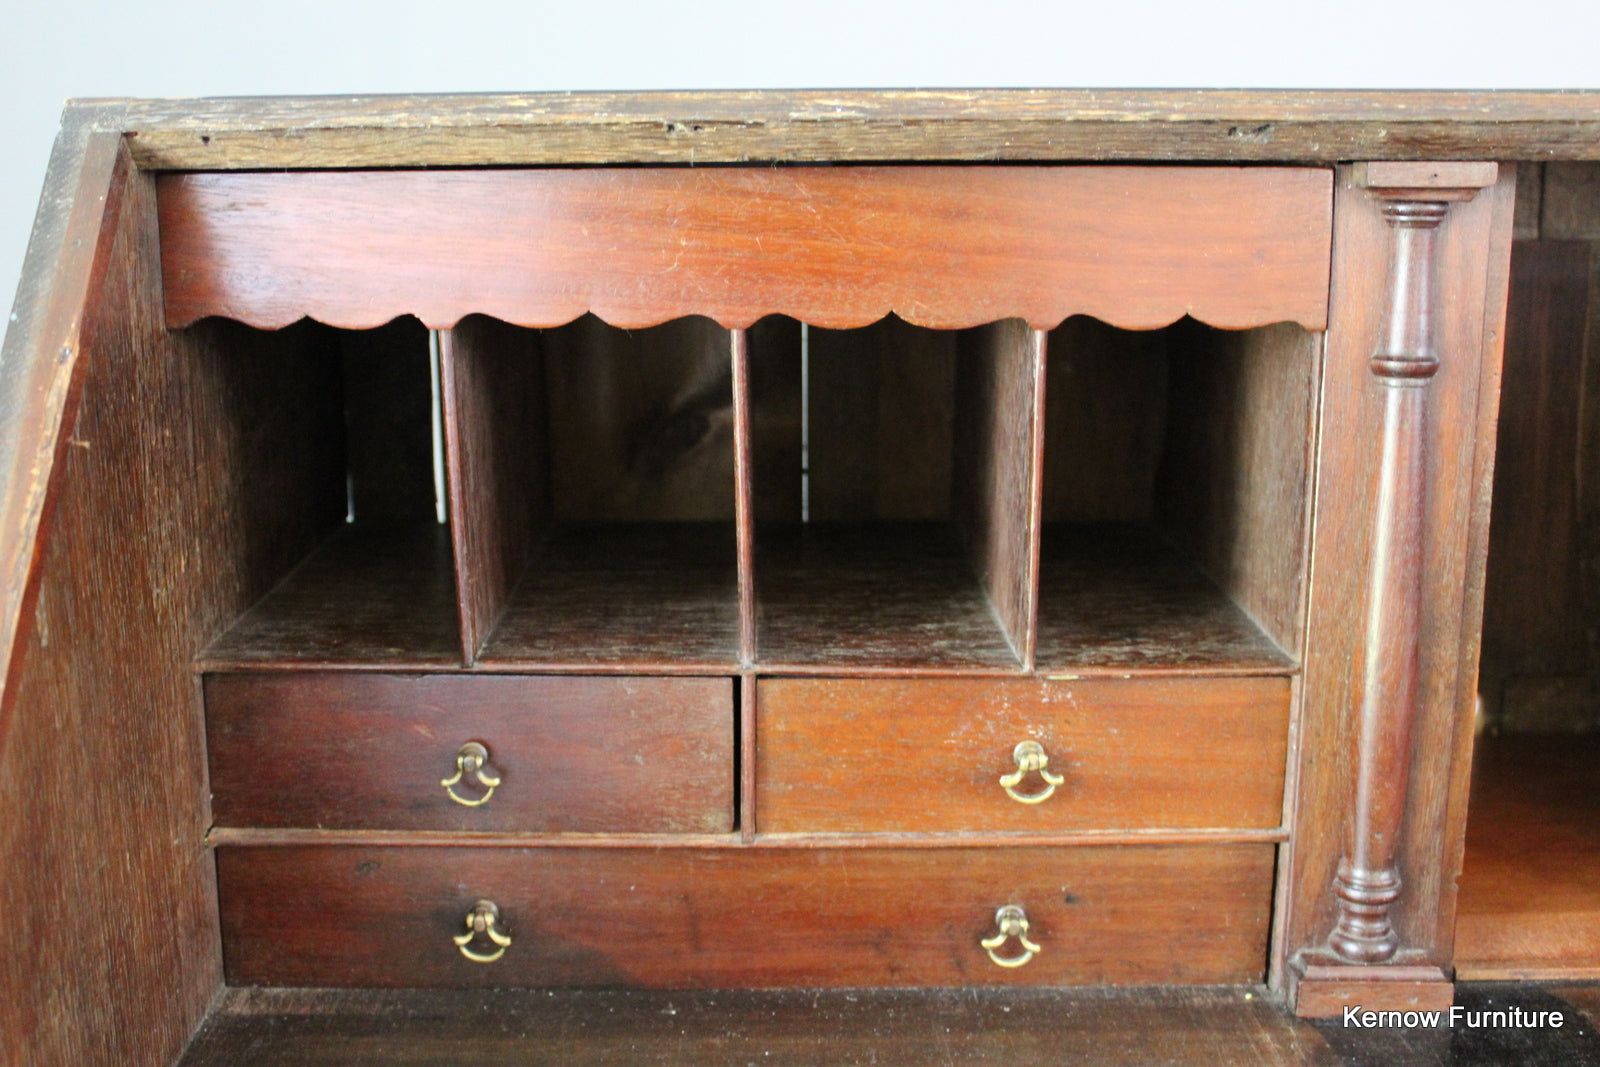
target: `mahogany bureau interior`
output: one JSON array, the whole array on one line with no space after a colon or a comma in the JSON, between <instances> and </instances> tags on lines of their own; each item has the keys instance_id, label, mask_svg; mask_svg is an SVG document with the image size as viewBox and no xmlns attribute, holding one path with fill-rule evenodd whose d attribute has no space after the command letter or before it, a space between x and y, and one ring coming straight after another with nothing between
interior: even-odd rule
<instances>
[{"instance_id":1,"label":"mahogany bureau interior","mask_svg":"<svg viewBox=\"0 0 1600 1067\"><path fill-rule=\"evenodd\" d=\"M1186 153L1180 142L991 159L945 140L943 155L725 152L706 167L662 154L412 158L346 145L282 169L247 138L131 130L121 113L65 138L69 177L111 193L67 196L90 248L63 241L61 273L83 283L27 319L25 343L71 324L60 366L36 357L34 406L63 420L39 437L40 491L6 497L19 571L3 778L27 820L69 810L86 839L127 833L121 853L40 834L24 846L39 872L73 872L90 900L169 900L119 933L109 916L86 926L86 947L147 977L84 980L71 959L39 962L56 988L150 1004L168 1061L221 987L759 989L841 987L1248 985L1314 1017L1345 1003L1427 1007L1450 999L1516 170L1448 141L1386 153L1359 122L1346 140ZM124 1022L80 1026L26 997L21 1032L91 1063L137 1058ZM53 766L48 737L80 737L90 788L17 769ZM72 890L55 877L23 904L31 932Z\"/></svg>"}]
</instances>

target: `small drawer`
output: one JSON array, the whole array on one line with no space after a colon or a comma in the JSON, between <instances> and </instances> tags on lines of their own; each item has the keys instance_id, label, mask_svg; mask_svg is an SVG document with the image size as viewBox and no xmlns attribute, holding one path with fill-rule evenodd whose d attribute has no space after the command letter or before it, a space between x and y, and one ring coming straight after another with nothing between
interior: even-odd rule
<instances>
[{"instance_id":1,"label":"small drawer","mask_svg":"<svg viewBox=\"0 0 1600 1067\"><path fill-rule=\"evenodd\" d=\"M1040 680L854 680L770 679L759 682L757 829L764 833L813 832L1067 831L1102 829L1277 827L1281 820L1290 694L1289 679L1279 677Z\"/></svg>"},{"instance_id":2,"label":"small drawer","mask_svg":"<svg viewBox=\"0 0 1600 1067\"><path fill-rule=\"evenodd\" d=\"M724 678L634 678L338 672L208 674L204 681L214 822L219 826L351 829L711 833L732 830L734 742L732 680Z\"/></svg>"},{"instance_id":3,"label":"small drawer","mask_svg":"<svg viewBox=\"0 0 1600 1067\"><path fill-rule=\"evenodd\" d=\"M1275 851L1270 844L1021 849L914 848L830 850L752 847L635 849L270 846L218 849L219 900L228 983L233 985L679 988L1252 983L1263 979ZM1018 908L1028 925L1000 939L999 910Z\"/></svg>"}]
</instances>

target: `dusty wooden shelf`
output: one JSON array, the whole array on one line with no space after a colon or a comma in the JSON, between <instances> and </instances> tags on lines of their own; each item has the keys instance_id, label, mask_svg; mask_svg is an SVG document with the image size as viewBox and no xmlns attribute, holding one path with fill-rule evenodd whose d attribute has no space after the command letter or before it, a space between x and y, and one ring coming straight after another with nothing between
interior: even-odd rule
<instances>
[{"instance_id":1,"label":"dusty wooden shelf","mask_svg":"<svg viewBox=\"0 0 1600 1067\"><path fill-rule=\"evenodd\" d=\"M459 666L461 657L449 536L446 526L428 525L366 529L355 524L337 532L219 638L199 658L200 669L264 669L321 665L391 669Z\"/></svg>"},{"instance_id":2,"label":"dusty wooden shelf","mask_svg":"<svg viewBox=\"0 0 1600 1067\"><path fill-rule=\"evenodd\" d=\"M1022 666L998 622L954 526L940 523L885 523L788 525L764 528L757 532L755 564L759 619L758 662L777 670L787 667L825 667L847 671L863 668L906 670L943 668L1017 670Z\"/></svg>"},{"instance_id":3,"label":"dusty wooden shelf","mask_svg":"<svg viewBox=\"0 0 1600 1067\"><path fill-rule=\"evenodd\" d=\"M1037 659L1039 671L1291 673L1296 665L1220 588L1150 531L1135 525L1047 526L1042 540Z\"/></svg>"},{"instance_id":4,"label":"dusty wooden shelf","mask_svg":"<svg viewBox=\"0 0 1600 1067\"><path fill-rule=\"evenodd\" d=\"M699 668L728 671L738 669L739 610L734 526L730 523L631 523L627 524L559 524L535 551L499 622L477 660L492 667L612 666L653 670Z\"/></svg>"}]
</instances>

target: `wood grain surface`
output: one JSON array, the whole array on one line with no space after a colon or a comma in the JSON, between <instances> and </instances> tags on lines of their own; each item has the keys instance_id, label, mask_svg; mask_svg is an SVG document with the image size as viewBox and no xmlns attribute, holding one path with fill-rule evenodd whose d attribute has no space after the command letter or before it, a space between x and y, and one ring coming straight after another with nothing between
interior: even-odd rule
<instances>
[{"instance_id":1,"label":"wood grain surface","mask_svg":"<svg viewBox=\"0 0 1600 1067\"><path fill-rule=\"evenodd\" d=\"M836 832L1064 831L1085 829L1275 827L1281 820L1290 689L1286 678L1099 679L1070 681L921 679L912 681L849 679L765 679L759 683L761 718L757 744L757 820L761 833ZM1040 743L1049 759L1047 770L1066 779L1047 799L1035 804L1018 803L997 780L1018 770L1012 749L1024 739ZM1040 794L1047 786L1038 774L1029 774L1014 788L1024 796Z\"/></svg>"},{"instance_id":2,"label":"wood grain surface","mask_svg":"<svg viewBox=\"0 0 1600 1067\"><path fill-rule=\"evenodd\" d=\"M151 169L234 169L604 163L743 163L773 161L1131 160L1278 161L1537 159L1600 159L1600 92L1479 92L971 89L967 90L634 92L183 99L128 101L110 128L128 130L136 160Z\"/></svg>"},{"instance_id":3,"label":"wood grain surface","mask_svg":"<svg viewBox=\"0 0 1600 1067\"><path fill-rule=\"evenodd\" d=\"M434 849L343 847L226 848L217 850L224 943L231 985L392 986L574 986L682 988L1213 983L1259 982L1264 966L1273 845L1259 844L1024 850L720 850ZM465 960L450 941L480 897L495 900L512 943L502 960L486 965ZM1023 906L1041 952L1023 968L995 966L977 942L993 933L995 911L1005 903Z\"/></svg>"},{"instance_id":4,"label":"wood grain surface","mask_svg":"<svg viewBox=\"0 0 1600 1067\"><path fill-rule=\"evenodd\" d=\"M617 327L642 327L697 313L738 329L776 312L825 328L865 326L892 312L917 325L952 329L1017 317L1045 330L1078 313L1130 328L1162 327L1186 314L1220 327L1239 328L1290 319L1315 330L1326 324L1331 174L1320 169L1067 167L836 168L622 169L179 174L160 179L164 276L170 324L179 327L211 314L272 328L308 316L338 326L373 326L407 312L440 329L475 311L524 326L558 326L589 312Z\"/></svg>"},{"instance_id":5,"label":"wood grain surface","mask_svg":"<svg viewBox=\"0 0 1600 1067\"><path fill-rule=\"evenodd\" d=\"M1439 235L1439 288L1435 325L1441 367L1430 388L1427 437L1426 554L1423 573L1419 706L1399 863L1406 901L1397 918L1402 943L1418 950L1411 963L1441 967L1450 960L1461 832L1464 827L1488 511L1514 179L1504 172L1498 185L1453 208ZM1284 868L1284 958L1319 947L1333 927L1331 886L1341 851L1341 831L1354 783L1353 755L1368 567L1383 398L1368 363L1380 344L1388 231L1374 200L1341 170L1337 194L1333 316L1323 374L1310 601L1307 618L1304 693L1292 838Z\"/></svg>"},{"instance_id":6,"label":"wood grain surface","mask_svg":"<svg viewBox=\"0 0 1600 1067\"><path fill-rule=\"evenodd\" d=\"M734 715L732 683L727 679L538 677L448 674L392 675L367 672L276 672L268 674L210 674L204 678L214 820L221 826L585 832L726 832L732 828ZM440 781L457 773L457 751L469 740L488 749L490 774L502 781L490 794L469 776L453 788L459 796L484 803L470 807L452 800Z\"/></svg>"}]
</instances>

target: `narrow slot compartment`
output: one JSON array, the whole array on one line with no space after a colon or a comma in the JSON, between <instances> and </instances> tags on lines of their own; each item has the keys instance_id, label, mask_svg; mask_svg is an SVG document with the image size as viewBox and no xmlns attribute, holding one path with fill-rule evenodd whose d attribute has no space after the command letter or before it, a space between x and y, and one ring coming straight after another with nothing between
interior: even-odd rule
<instances>
[{"instance_id":1,"label":"narrow slot compartment","mask_svg":"<svg viewBox=\"0 0 1600 1067\"><path fill-rule=\"evenodd\" d=\"M1310 449L1321 336L1287 323L1234 332L1214 329L1188 319L1157 331L1127 331L1078 316L1049 335L1037 657L1040 671L1200 671L1286 673L1297 663L1301 627Z\"/></svg>"},{"instance_id":2,"label":"narrow slot compartment","mask_svg":"<svg viewBox=\"0 0 1600 1067\"><path fill-rule=\"evenodd\" d=\"M892 316L867 327L847 330L809 329L807 453L808 506L803 517L797 491L787 509L769 504L768 473L758 461L755 476L756 516L754 578L758 620L757 657L764 668L1017 670L1025 664L1031 586L1028 562L1034 403L1041 336L1015 320L962 331L919 328ZM800 451L798 427L752 419L753 444L758 456ZM751 342L751 375L798 377L798 357Z\"/></svg>"},{"instance_id":3,"label":"narrow slot compartment","mask_svg":"<svg viewBox=\"0 0 1600 1067\"><path fill-rule=\"evenodd\" d=\"M449 533L440 520L434 468L430 335L418 320L406 316L372 330L336 330L307 320L273 332L212 318L183 331L196 350L197 387L219 397L221 415L199 447L230 454L232 467L245 473L227 499L208 501L217 535L208 544L224 546L240 583L261 598L199 657L206 668L357 665L429 668L460 663Z\"/></svg>"},{"instance_id":4,"label":"narrow slot compartment","mask_svg":"<svg viewBox=\"0 0 1600 1067\"><path fill-rule=\"evenodd\" d=\"M739 615L730 333L706 318L683 318L645 329L623 331L588 315L563 327L534 331L473 315L448 333L445 346L446 411L465 642L479 662L497 667L560 667L727 671L739 665Z\"/></svg>"}]
</instances>

